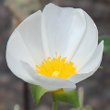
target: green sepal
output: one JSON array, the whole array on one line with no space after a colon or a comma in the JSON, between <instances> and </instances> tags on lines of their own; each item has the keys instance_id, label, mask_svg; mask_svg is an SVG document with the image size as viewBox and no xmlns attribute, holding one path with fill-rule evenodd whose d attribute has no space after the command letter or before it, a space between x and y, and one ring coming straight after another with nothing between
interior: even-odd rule
<instances>
[{"instance_id":1,"label":"green sepal","mask_svg":"<svg viewBox=\"0 0 110 110\"><path fill-rule=\"evenodd\" d=\"M48 92L48 90L38 85L31 85L33 84L30 85L31 87L32 94L35 104L38 104L42 96L47 92Z\"/></svg>"},{"instance_id":2,"label":"green sepal","mask_svg":"<svg viewBox=\"0 0 110 110\"><path fill-rule=\"evenodd\" d=\"M110 37L104 36L100 37L99 36L99 41L100 43L103 39L104 41L104 51L105 53L109 53L110 55Z\"/></svg>"},{"instance_id":3,"label":"green sepal","mask_svg":"<svg viewBox=\"0 0 110 110\"><path fill-rule=\"evenodd\" d=\"M71 90L73 91L63 91L53 92L52 94L53 100L58 101L60 101L68 103L78 107L79 105L78 95L76 90Z\"/></svg>"}]
</instances>

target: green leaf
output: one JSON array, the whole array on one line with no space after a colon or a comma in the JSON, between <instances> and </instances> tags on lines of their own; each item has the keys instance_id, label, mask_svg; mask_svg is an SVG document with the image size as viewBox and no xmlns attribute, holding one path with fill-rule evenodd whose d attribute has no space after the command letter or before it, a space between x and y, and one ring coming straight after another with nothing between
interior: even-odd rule
<instances>
[{"instance_id":1,"label":"green leaf","mask_svg":"<svg viewBox=\"0 0 110 110\"><path fill-rule=\"evenodd\" d=\"M31 85L31 88L32 94L35 104L38 104L42 96L47 92L48 92L48 90L44 88L40 87L42 86L36 85Z\"/></svg>"},{"instance_id":2,"label":"green leaf","mask_svg":"<svg viewBox=\"0 0 110 110\"><path fill-rule=\"evenodd\" d=\"M79 104L78 95L76 90L71 90L73 91L63 91L53 92L53 100L58 101L66 102L67 103L71 104L75 106L79 106Z\"/></svg>"},{"instance_id":3,"label":"green leaf","mask_svg":"<svg viewBox=\"0 0 110 110\"><path fill-rule=\"evenodd\" d=\"M104 40L104 52L106 53L110 53L110 37L104 36L100 37L99 38L99 42L103 40Z\"/></svg>"}]
</instances>

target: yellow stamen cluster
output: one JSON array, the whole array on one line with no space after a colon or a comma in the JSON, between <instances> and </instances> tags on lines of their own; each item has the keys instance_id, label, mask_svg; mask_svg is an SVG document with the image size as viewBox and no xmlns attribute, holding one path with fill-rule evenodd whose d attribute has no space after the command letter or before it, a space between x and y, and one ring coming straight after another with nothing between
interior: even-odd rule
<instances>
[{"instance_id":1,"label":"yellow stamen cluster","mask_svg":"<svg viewBox=\"0 0 110 110\"><path fill-rule=\"evenodd\" d=\"M66 57L63 57L63 59L60 55L59 57L55 57L53 58L49 57L46 59L44 59L40 65L36 65L37 70L36 68L37 73L50 77L56 77L63 78L67 78L72 75L76 73L75 70L76 72L76 68L74 66L73 62L69 61L66 61Z\"/></svg>"}]
</instances>

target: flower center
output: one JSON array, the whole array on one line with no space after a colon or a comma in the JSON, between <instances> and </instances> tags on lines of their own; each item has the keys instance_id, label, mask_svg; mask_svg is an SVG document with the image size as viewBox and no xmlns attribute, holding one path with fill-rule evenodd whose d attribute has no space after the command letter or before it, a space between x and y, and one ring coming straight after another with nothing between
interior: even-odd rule
<instances>
[{"instance_id":1,"label":"flower center","mask_svg":"<svg viewBox=\"0 0 110 110\"><path fill-rule=\"evenodd\" d=\"M37 67L36 71L37 73L50 77L56 77L63 78L67 78L72 75L76 73L76 68L74 67L74 63L70 61L66 61L66 57L64 57L62 58L61 56L57 57L57 56L53 58L49 57L46 59L44 59L40 65L36 65L36 69Z\"/></svg>"}]
</instances>

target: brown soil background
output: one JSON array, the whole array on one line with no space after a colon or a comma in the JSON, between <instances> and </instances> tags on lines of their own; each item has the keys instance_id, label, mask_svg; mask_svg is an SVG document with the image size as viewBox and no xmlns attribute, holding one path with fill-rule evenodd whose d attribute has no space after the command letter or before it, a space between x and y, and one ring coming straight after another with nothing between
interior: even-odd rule
<instances>
[{"instance_id":1,"label":"brown soil background","mask_svg":"<svg viewBox=\"0 0 110 110\"><path fill-rule=\"evenodd\" d=\"M17 104L19 104L22 110L24 110L25 103L24 102L24 82L13 75L7 67L5 59L5 53L6 43L10 35L9 31L10 31L12 19L12 15L9 9L3 5L3 0L0 0L0 110L12 110L14 105ZM110 55L108 54L104 54L103 60L102 63L103 68L102 70L98 70L94 75L87 79L83 81L78 84L78 87L84 87L85 93L85 105L89 105L93 107L93 110L110 110ZM98 28L99 32L99 36L106 35L110 36L110 0L41 0L44 7L48 2L52 2L61 6L67 6L78 7L82 8L89 13L94 20ZM28 107L28 110L51 110L51 96L50 94L46 94L41 100L39 105L37 106L34 105L32 98L31 93L27 91L29 97L29 101L26 102ZM69 109L71 106L67 104L63 103L59 103L59 110L69 110Z\"/></svg>"}]
</instances>

